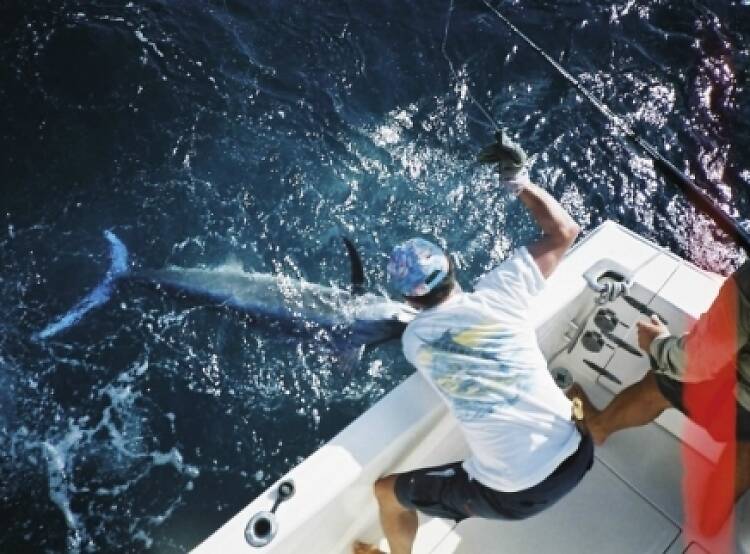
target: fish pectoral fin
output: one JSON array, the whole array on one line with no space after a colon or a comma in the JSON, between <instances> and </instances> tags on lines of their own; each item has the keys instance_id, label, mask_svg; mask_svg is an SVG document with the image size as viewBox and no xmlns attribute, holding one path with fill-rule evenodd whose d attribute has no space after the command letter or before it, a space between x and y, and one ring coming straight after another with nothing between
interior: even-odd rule
<instances>
[{"instance_id":1,"label":"fish pectoral fin","mask_svg":"<svg viewBox=\"0 0 750 554\"><path fill-rule=\"evenodd\" d=\"M352 344L339 352L337 356L339 364L343 374L350 375L359 367L365 350L365 345L355 344L357 345Z\"/></svg>"}]
</instances>

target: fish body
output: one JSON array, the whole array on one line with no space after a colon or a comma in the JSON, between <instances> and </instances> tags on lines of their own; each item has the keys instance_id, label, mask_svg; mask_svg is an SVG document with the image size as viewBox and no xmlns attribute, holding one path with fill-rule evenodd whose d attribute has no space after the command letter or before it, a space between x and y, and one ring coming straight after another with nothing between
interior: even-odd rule
<instances>
[{"instance_id":1,"label":"fish body","mask_svg":"<svg viewBox=\"0 0 750 554\"><path fill-rule=\"evenodd\" d=\"M394 301L382 295L370 293L357 293L338 287L316 284L282 275L246 271L237 265L192 268L172 267L161 269L130 271L127 248L113 233L106 231L105 236L110 245L111 265L103 280L72 308L34 335L35 339L46 340L79 323L88 312L108 302L118 282L129 280L152 286L184 297L231 308L259 320L274 323L277 327L296 333L325 329L338 342L353 348L378 344L401 337L406 325L417 313L406 304ZM361 262L351 244L346 244L353 266L361 269ZM353 290L360 290L361 278L357 278Z\"/></svg>"},{"instance_id":2,"label":"fish body","mask_svg":"<svg viewBox=\"0 0 750 554\"><path fill-rule=\"evenodd\" d=\"M357 294L339 287L322 285L280 275L246 271L236 266L224 266L216 268L188 268L176 267L140 272L132 278L138 281L185 296L228 307L262 321L275 323L290 331L303 332L323 328L340 339L345 338L354 344L372 345L400 338L406 325L416 312L403 303L394 301L384 296L370 293Z\"/></svg>"}]
</instances>

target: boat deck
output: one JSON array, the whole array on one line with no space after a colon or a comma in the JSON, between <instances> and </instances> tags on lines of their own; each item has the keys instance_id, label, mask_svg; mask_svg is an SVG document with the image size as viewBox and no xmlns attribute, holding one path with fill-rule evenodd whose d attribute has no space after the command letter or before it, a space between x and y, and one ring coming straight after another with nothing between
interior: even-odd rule
<instances>
[{"instance_id":1,"label":"boat deck","mask_svg":"<svg viewBox=\"0 0 750 554\"><path fill-rule=\"evenodd\" d=\"M528 520L510 522L469 519L457 525L445 520L421 517L415 552L436 554L502 552L514 553L566 552L650 553L721 552L717 540L700 536L698 543L686 544L682 492L683 440L705 465L715 461L725 445L716 442L672 408L650 425L618 432L596 451L596 463L581 483L555 506ZM290 553L309 552L331 554L349 552L355 538L378 543L385 549L371 487L378 476L465 458L467 450L458 428L442 402L419 375L413 375L287 476L296 485L296 496L280 505L277 512L278 534L267 547L250 547L245 540L245 529L252 515L271 508L275 500L276 485L255 500L197 548L194 553ZM710 305L724 279L703 271L609 221L592 232L569 253L536 302L533 311L538 338L551 368L567 368L599 407L607 404L619 390L643 377L649 361L621 343L637 347L634 323L645 316L621 298L607 305L619 322L612 333L616 336L596 352L580 338L588 331L597 331L595 296L583 276L599 277L608 270L635 279L630 295L665 318L673 333L681 333ZM623 384L618 384L591 369L584 359L614 374ZM740 504L749 503L746 494Z\"/></svg>"}]
</instances>

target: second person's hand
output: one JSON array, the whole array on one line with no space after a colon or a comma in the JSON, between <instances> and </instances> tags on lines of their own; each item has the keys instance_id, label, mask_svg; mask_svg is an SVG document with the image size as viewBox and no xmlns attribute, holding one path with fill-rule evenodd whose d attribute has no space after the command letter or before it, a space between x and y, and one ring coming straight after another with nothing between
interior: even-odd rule
<instances>
[{"instance_id":1,"label":"second person's hand","mask_svg":"<svg viewBox=\"0 0 750 554\"><path fill-rule=\"evenodd\" d=\"M639 321L636 323L638 340L639 347L646 352L650 352L650 347L654 339L665 334L669 334L669 329L655 314L652 315L650 320Z\"/></svg>"}]
</instances>

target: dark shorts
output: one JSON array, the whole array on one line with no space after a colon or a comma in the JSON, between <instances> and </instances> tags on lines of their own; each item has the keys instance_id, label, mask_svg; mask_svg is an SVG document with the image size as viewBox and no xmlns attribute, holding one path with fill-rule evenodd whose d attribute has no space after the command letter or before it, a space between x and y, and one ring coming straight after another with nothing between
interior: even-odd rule
<instances>
[{"instance_id":1,"label":"dark shorts","mask_svg":"<svg viewBox=\"0 0 750 554\"><path fill-rule=\"evenodd\" d=\"M435 467L420 469L398 475L395 486L395 494L401 504L408 509L416 510L431 516L455 520L457 522L470 517L477 517L489 519L523 519L538 513L552 505L572 489L592 467L594 449L590 436L584 435L576 452L563 461L553 473L540 483L523 491L509 493L497 491L483 485L469 477L462 467L462 461Z\"/></svg>"},{"instance_id":2,"label":"dark shorts","mask_svg":"<svg viewBox=\"0 0 750 554\"><path fill-rule=\"evenodd\" d=\"M718 405L715 410L710 406L706 406L707 415L691 413L686 409L683 400L685 390L689 388L711 387L711 391L718 389L713 382L709 384L703 383L684 383L671 378L664 374L654 372L656 381L662 395L677 409L707 430L712 437L718 441L725 442L732 438L728 429L719 428L717 422L723 418L710 418L712 412L717 413L721 409ZM736 407L736 416L735 439L742 441L750 441L750 412L741 405L735 401ZM734 384L730 382L730 395L734 400ZM722 403L721 397L716 402Z\"/></svg>"}]
</instances>

